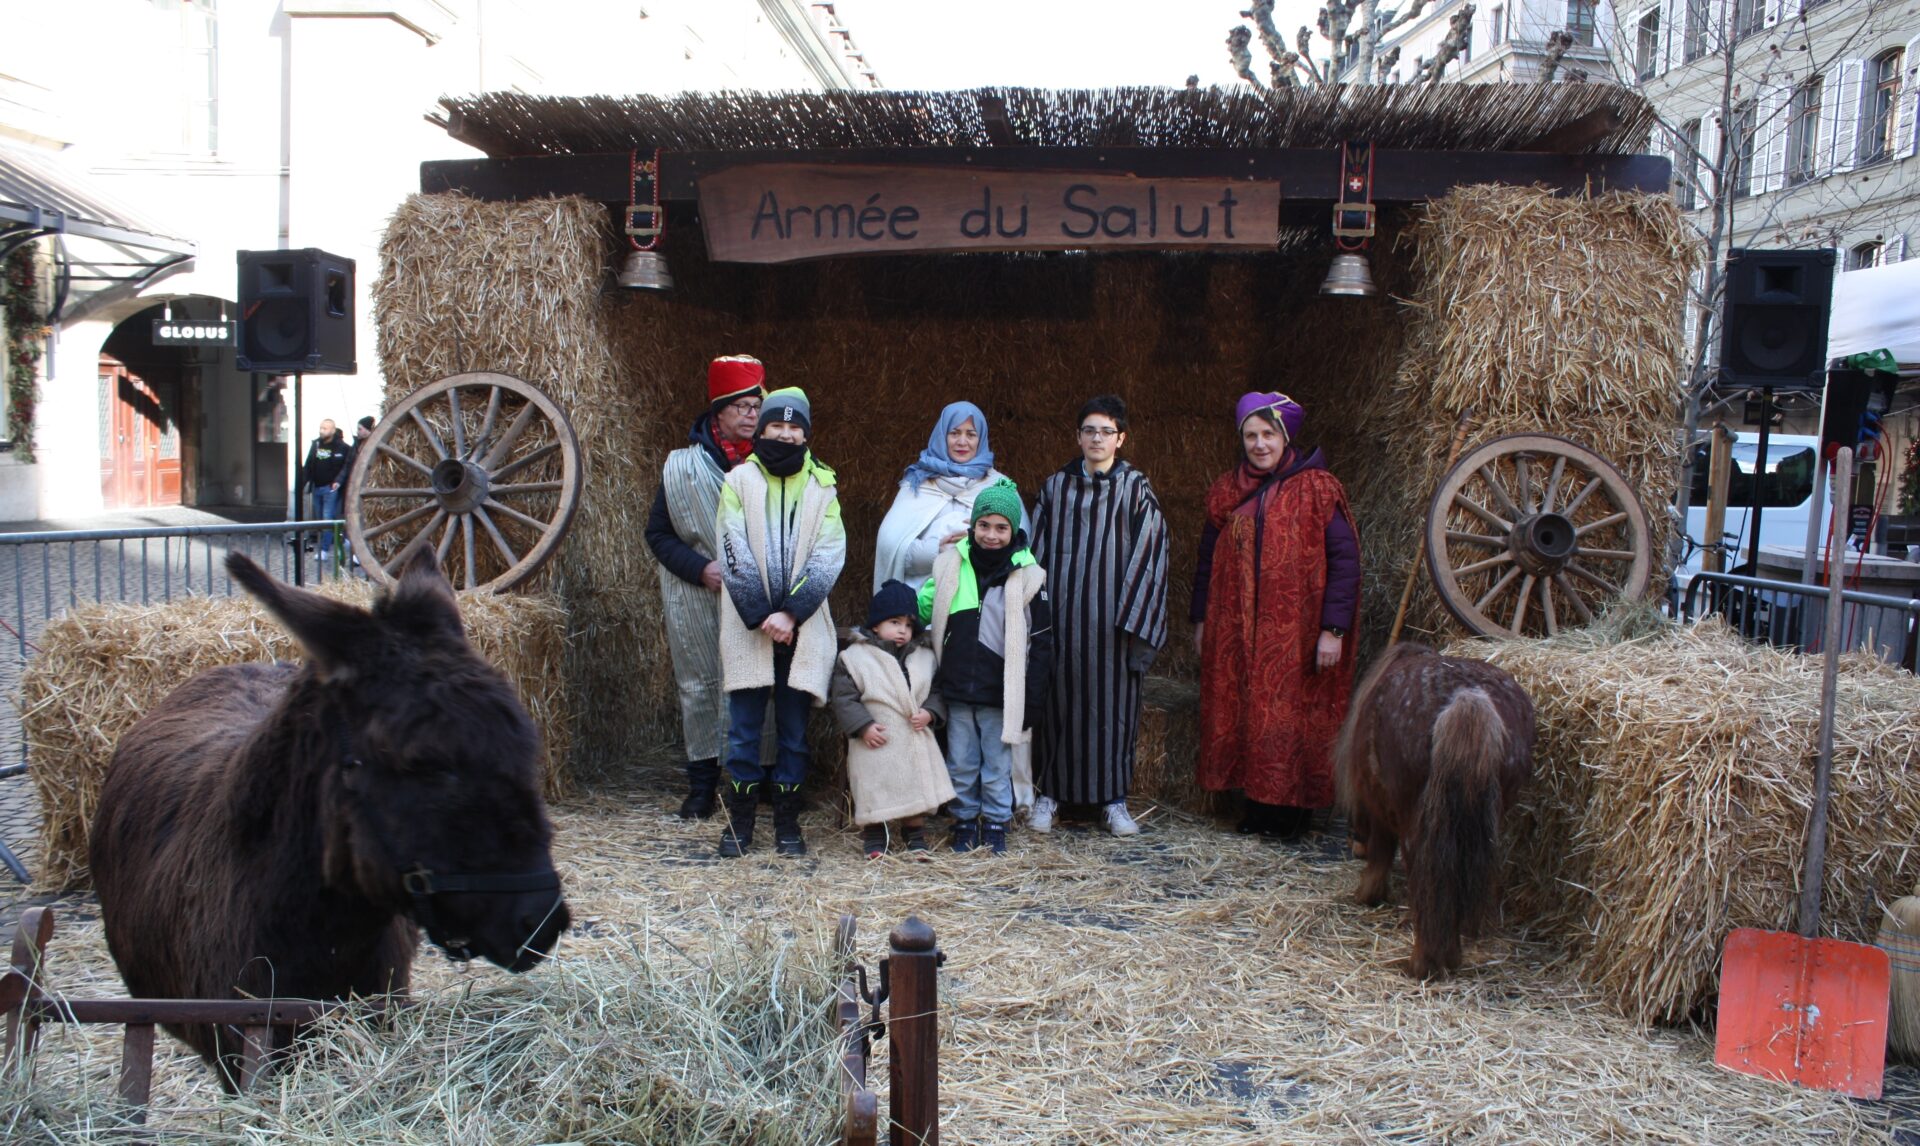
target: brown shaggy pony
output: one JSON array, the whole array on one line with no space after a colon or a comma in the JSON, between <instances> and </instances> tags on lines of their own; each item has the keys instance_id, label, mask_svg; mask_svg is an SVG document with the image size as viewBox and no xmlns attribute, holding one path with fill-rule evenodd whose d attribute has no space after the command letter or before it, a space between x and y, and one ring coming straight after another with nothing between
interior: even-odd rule
<instances>
[{"instance_id":1,"label":"brown shaggy pony","mask_svg":"<svg viewBox=\"0 0 1920 1146\"><path fill-rule=\"evenodd\" d=\"M111 762L90 836L90 861L110 951L132 996L197 998L266 997L326 999L405 992L420 927L455 959L480 955L516 973L536 965L570 921L550 855L551 830L537 781L537 732L506 679L469 647L450 588L428 560L416 560L370 611L280 584L243 556L232 554L226 569L301 642L305 664L248 664L209 669L180 686L125 734ZM239 1076L240 1033L232 1027L168 1026L213 1066L230 1091ZM286 1028L276 1028L276 1052L292 1041Z\"/></svg>"},{"instance_id":2,"label":"brown shaggy pony","mask_svg":"<svg viewBox=\"0 0 1920 1146\"><path fill-rule=\"evenodd\" d=\"M1404 841L1409 902L1416 936L1408 971L1419 979L1448 975L1460 966L1462 935L1476 935L1498 904L1501 816L1531 772L1535 725L1532 701L1510 674L1483 661L1443 656L1420 644L1400 643L1386 650L1359 686L1334 752L1340 798L1365 849L1366 863L1355 898L1368 907L1387 901L1394 850Z\"/></svg>"}]
</instances>

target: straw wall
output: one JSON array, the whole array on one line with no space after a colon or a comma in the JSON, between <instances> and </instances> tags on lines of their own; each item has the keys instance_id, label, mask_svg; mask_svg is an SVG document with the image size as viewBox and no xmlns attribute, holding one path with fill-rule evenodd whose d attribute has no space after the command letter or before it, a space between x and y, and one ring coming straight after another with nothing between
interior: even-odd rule
<instances>
[{"instance_id":1,"label":"straw wall","mask_svg":"<svg viewBox=\"0 0 1920 1146\"><path fill-rule=\"evenodd\" d=\"M1260 256L1156 255L931 256L748 267L708 264L693 220L674 216L665 245L677 288L669 294L612 290L609 271L617 255L606 208L571 199L496 206L447 195L409 199L389 228L377 301L390 398L458 369L502 369L549 388L572 413L588 457L587 498L554 577L574 616L572 677L580 714L577 771L606 772L678 727L651 564L639 533L664 451L679 446L704 403L705 363L719 353L754 353L768 364L770 385L801 385L813 398L816 452L839 471L850 558L832 607L841 620L864 614L876 532L904 468L918 453L941 406L965 397L986 409L998 462L1030 498L1047 475L1075 455L1074 416L1085 397L1113 390L1129 400L1133 426L1123 454L1149 475L1173 526L1172 642L1155 671L1190 677L1194 663L1186 617L1206 485L1236 458L1232 403L1247 388L1284 389L1308 407L1304 444L1321 447L1352 492L1368 565L1368 628L1384 631L1458 404L1479 387L1502 392L1496 426L1565 431L1624 461L1652 504L1665 496L1677 341L1678 222L1643 198L1558 201L1540 191L1462 191L1418 224L1387 211L1373 260L1381 298L1324 299L1315 294L1332 252L1316 235ZM1464 280L1509 256L1531 268L1475 293ZM1565 236L1514 237L1516 211L1528 228L1572 228ZM1580 281L1580 305L1566 304L1566 284ZM1613 400L1595 413L1577 404Z\"/></svg>"},{"instance_id":2,"label":"straw wall","mask_svg":"<svg viewBox=\"0 0 1920 1146\"><path fill-rule=\"evenodd\" d=\"M258 603L247 597L189 597L162 605L95 604L79 608L49 624L38 638L39 651L23 670L21 685L22 731L34 762L30 772L41 809L41 883L56 890L88 886L87 836L115 745L134 723L191 676L219 665L299 659L298 643ZM561 676L566 614L557 599L543 593L512 596L457 594L466 632L476 651L509 678L541 734L543 786L548 797L562 796L572 785L567 769L572 703ZM371 602L370 588L359 582L334 584L319 591L363 606Z\"/></svg>"},{"instance_id":3,"label":"straw wall","mask_svg":"<svg viewBox=\"0 0 1920 1146\"><path fill-rule=\"evenodd\" d=\"M1578 632L1547 641L1462 644L1457 653L1484 657L1512 672L1535 700L1540 734L1533 781L1510 820L1512 901L1508 917L1572 953L1578 974L1625 1015L1643 1022L1685 1022L1714 999L1723 940L1737 926L1794 931L1816 749L1820 661L1744 641L1717 621L1621 640L1606 632ZM1871 943L1882 921L1882 906L1914 891L1920 864L1920 684L1912 675L1867 656L1849 656L1840 676L1822 934Z\"/></svg>"}]
</instances>

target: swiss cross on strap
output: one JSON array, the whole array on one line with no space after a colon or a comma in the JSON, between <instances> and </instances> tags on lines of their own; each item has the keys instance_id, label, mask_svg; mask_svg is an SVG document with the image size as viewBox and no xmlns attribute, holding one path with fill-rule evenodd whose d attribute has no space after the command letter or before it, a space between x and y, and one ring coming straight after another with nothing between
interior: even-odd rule
<instances>
[{"instance_id":1,"label":"swiss cross on strap","mask_svg":"<svg viewBox=\"0 0 1920 1146\"><path fill-rule=\"evenodd\" d=\"M1333 232L1341 249L1360 250L1375 233L1375 205L1371 200L1371 188L1373 180L1373 146L1369 143L1348 143L1341 146L1341 167L1340 198L1334 207Z\"/></svg>"}]
</instances>

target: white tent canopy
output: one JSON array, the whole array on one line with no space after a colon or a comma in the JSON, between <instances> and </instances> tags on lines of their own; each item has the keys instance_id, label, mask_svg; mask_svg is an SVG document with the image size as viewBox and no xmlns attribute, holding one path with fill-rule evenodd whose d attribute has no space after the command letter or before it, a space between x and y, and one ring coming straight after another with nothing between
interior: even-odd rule
<instances>
[{"instance_id":1,"label":"white tent canopy","mask_svg":"<svg viewBox=\"0 0 1920 1146\"><path fill-rule=\"evenodd\" d=\"M1904 367L1920 366L1920 257L1889 265L1844 272L1836 276L1830 321L1828 357L1839 358L1860 352L1886 349Z\"/></svg>"}]
</instances>

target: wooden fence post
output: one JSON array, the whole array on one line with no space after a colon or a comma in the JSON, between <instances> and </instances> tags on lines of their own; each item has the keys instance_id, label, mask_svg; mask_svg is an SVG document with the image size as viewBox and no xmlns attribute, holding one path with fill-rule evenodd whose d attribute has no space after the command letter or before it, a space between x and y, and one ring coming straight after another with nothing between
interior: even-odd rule
<instances>
[{"instance_id":1,"label":"wooden fence post","mask_svg":"<svg viewBox=\"0 0 1920 1146\"><path fill-rule=\"evenodd\" d=\"M890 934L889 1001L888 1037L891 1043L889 1062L891 1097L890 1146L937 1146L939 1140L938 1089L938 964L943 961L933 928L911 915Z\"/></svg>"}]
</instances>

